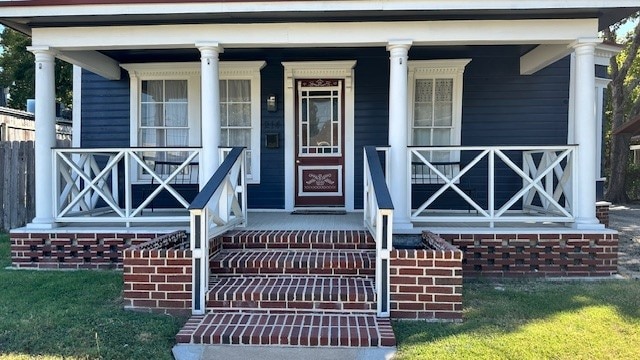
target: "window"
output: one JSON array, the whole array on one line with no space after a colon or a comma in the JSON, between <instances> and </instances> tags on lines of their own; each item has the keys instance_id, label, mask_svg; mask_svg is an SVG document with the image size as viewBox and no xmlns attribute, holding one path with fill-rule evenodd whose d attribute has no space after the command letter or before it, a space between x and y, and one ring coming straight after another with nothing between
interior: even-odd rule
<instances>
[{"instance_id":1,"label":"window","mask_svg":"<svg viewBox=\"0 0 640 360\"><path fill-rule=\"evenodd\" d=\"M155 63L153 64L128 64L122 66L129 72L131 79L131 122L130 145L134 147L197 147L211 135L201 133L200 104L201 100L200 79L200 63ZM266 63L262 61L256 62L221 62L219 72L220 80L221 146L245 146L247 150L247 179L249 183L258 183L260 178L260 70ZM143 155L155 160L178 161L186 156L186 153L177 152L161 155L170 158L154 159L159 155L151 153ZM132 175L137 179L144 181L150 180L147 175L141 173Z\"/></svg>"},{"instance_id":2,"label":"window","mask_svg":"<svg viewBox=\"0 0 640 360\"><path fill-rule=\"evenodd\" d=\"M462 87L464 69L471 59L456 59L448 60L408 61L409 73L409 144L415 146L436 146L459 145L461 137L462 99ZM449 177L453 176L459 169L459 151L443 150L429 150L420 152L425 159L433 164L439 163L443 166L435 166ZM412 171L412 178L420 180L437 177L420 159L411 159L414 164Z\"/></svg>"},{"instance_id":3,"label":"window","mask_svg":"<svg viewBox=\"0 0 640 360\"><path fill-rule=\"evenodd\" d=\"M188 80L141 80L141 94L140 103L141 113L140 117L139 146L148 147L185 147L189 145L188 102Z\"/></svg>"},{"instance_id":4,"label":"window","mask_svg":"<svg viewBox=\"0 0 640 360\"><path fill-rule=\"evenodd\" d=\"M260 149L261 141L260 113L261 109L260 102L260 71L266 63L262 61L254 62L220 62L220 100L221 122L221 145L226 147L239 146L246 146L246 159L247 183L260 183Z\"/></svg>"}]
</instances>

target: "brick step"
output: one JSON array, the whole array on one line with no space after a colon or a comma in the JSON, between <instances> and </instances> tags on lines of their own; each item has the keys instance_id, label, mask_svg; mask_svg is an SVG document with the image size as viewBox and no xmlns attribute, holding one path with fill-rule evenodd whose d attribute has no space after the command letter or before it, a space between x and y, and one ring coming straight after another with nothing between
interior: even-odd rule
<instances>
[{"instance_id":1,"label":"brick step","mask_svg":"<svg viewBox=\"0 0 640 360\"><path fill-rule=\"evenodd\" d=\"M222 277L212 279L208 295L207 309L217 311L239 310L246 311L281 311L284 309L295 312L332 312L339 311L375 313L376 307L373 279L352 277L348 278L328 277L302 277L272 276L270 277Z\"/></svg>"},{"instance_id":2,"label":"brick step","mask_svg":"<svg viewBox=\"0 0 640 360\"><path fill-rule=\"evenodd\" d=\"M361 230L320 231L316 230L290 231L259 231L261 230L251 231L236 230L228 232L221 236L221 241L223 249L306 249L345 250L349 249L354 250L358 250L375 249L375 243L373 238L367 231Z\"/></svg>"},{"instance_id":3,"label":"brick step","mask_svg":"<svg viewBox=\"0 0 640 360\"><path fill-rule=\"evenodd\" d=\"M375 275L375 252L366 250L350 251L324 250L285 250L263 251L239 251L221 250L210 259L210 266L212 274L220 276L229 275L245 275L258 274L281 275L306 275L329 276L360 276L369 277Z\"/></svg>"},{"instance_id":4,"label":"brick step","mask_svg":"<svg viewBox=\"0 0 640 360\"><path fill-rule=\"evenodd\" d=\"M396 346L395 337L389 319L381 318L368 314L266 314L244 313L211 313L204 315L191 317L176 336L177 343L206 344L230 344L322 346L366 347L389 346Z\"/></svg>"}]
</instances>

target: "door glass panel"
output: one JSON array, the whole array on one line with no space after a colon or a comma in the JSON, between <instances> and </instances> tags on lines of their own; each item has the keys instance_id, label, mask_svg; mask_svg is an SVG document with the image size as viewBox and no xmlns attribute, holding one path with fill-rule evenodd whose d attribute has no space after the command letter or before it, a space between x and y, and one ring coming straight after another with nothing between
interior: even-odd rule
<instances>
[{"instance_id":1,"label":"door glass panel","mask_svg":"<svg viewBox=\"0 0 640 360\"><path fill-rule=\"evenodd\" d=\"M334 156L341 153L341 131L342 121L341 98L340 90L316 89L302 89L298 91L299 97L298 101L299 141L299 154L316 154L330 156Z\"/></svg>"},{"instance_id":2,"label":"door glass panel","mask_svg":"<svg viewBox=\"0 0 640 360\"><path fill-rule=\"evenodd\" d=\"M326 99L310 99L309 104L309 113L310 137L309 141L311 145L322 146L332 146L331 133L331 119L332 115L331 108L331 103Z\"/></svg>"}]
</instances>

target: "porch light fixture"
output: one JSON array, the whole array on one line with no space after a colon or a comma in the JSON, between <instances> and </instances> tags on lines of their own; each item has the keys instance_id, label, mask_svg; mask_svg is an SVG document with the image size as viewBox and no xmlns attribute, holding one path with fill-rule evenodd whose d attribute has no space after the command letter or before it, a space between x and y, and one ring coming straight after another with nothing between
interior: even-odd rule
<instances>
[{"instance_id":1,"label":"porch light fixture","mask_svg":"<svg viewBox=\"0 0 640 360\"><path fill-rule=\"evenodd\" d=\"M276 96L275 94L271 94L267 96L266 104L267 102L267 111L270 112L276 112L277 110L277 101Z\"/></svg>"}]
</instances>

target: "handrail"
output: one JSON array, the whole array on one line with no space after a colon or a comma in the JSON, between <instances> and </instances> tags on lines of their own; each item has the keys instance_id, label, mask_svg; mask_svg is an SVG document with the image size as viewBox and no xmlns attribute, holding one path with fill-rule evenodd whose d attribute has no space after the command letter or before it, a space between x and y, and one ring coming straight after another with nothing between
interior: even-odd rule
<instances>
[{"instance_id":1,"label":"handrail","mask_svg":"<svg viewBox=\"0 0 640 360\"><path fill-rule=\"evenodd\" d=\"M244 147L234 147L214 174L194 199L191 203L188 210L203 209L216 191L220 186L231 169L244 150Z\"/></svg>"},{"instance_id":2,"label":"handrail","mask_svg":"<svg viewBox=\"0 0 640 360\"><path fill-rule=\"evenodd\" d=\"M247 217L246 177L244 147L234 147L189 206L190 218L190 248L192 252L192 314L204 314L206 306L205 300L209 282L209 244L210 240L232 228L246 225Z\"/></svg>"},{"instance_id":3,"label":"handrail","mask_svg":"<svg viewBox=\"0 0 640 360\"><path fill-rule=\"evenodd\" d=\"M371 178L378 206L379 209L392 210L394 209L390 193L386 183L385 176L380 161L375 161L377 155L375 146L366 146L364 150L366 154L367 163L371 174Z\"/></svg>"},{"instance_id":4,"label":"handrail","mask_svg":"<svg viewBox=\"0 0 640 360\"><path fill-rule=\"evenodd\" d=\"M374 238L376 245L376 256L375 285L377 304L377 315L381 317L390 317L390 253L392 248L393 220L393 213L394 209L392 200L378 156L376 147L371 146L365 146L364 152L364 223ZM387 149L382 149L387 156ZM386 163L388 170L388 156Z\"/></svg>"}]
</instances>

